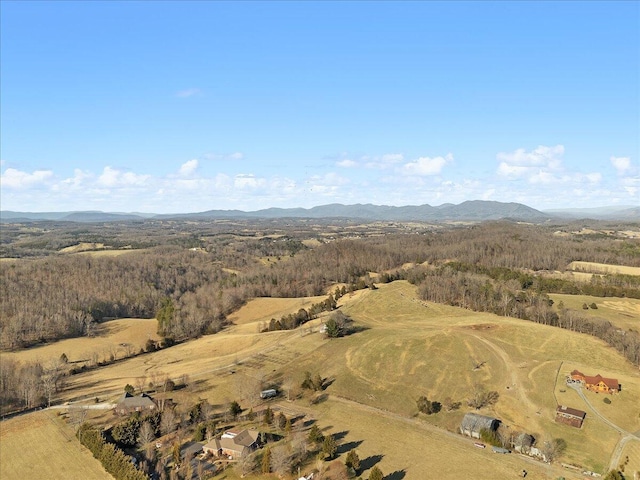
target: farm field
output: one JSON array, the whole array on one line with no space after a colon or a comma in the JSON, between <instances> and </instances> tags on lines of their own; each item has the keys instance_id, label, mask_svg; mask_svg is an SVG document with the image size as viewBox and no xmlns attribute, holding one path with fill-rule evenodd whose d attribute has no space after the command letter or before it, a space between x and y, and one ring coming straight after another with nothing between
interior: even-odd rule
<instances>
[{"instance_id":1,"label":"farm field","mask_svg":"<svg viewBox=\"0 0 640 480\"><path fill-rule=\"evenodd\" d=\"M145 344L148 339L159 340L157 333L157 321L153 319L123 318L104 322L98 325L95 337L82 337L67 339L14 352L1 352L4 358L25 362L32 362L37 361L44 362L57 359L64 353L68 358L69 362L81 362L90 361L96 353L100 362L112 353L121 358L125 355L125 350L129 349L133 352L138 352Z\"/></svg>"},{"instance_id":2,"label":"farm field","mask_svg":"<svg viewBox=\"0 0 640 480\"><path fill-rule=\"evenodd\" d=\"M103 469L99 461L93 458L92 454L80 444L69 427L51 411L39 411L0 422L0 479L5 480L17 480L43 478L54 480L82 479L91 480L108 480L114 478Z\"/></svg>"},{"instance_id":3,"label":"farm field","mask_svg":"<svg viewBox=\"0 0 640 480\"><path fill-rule=\"evenodd\" d=\"M237 325L251 323L255 324L263 321L269 322L271 318L279 319L284 315L297 312L300 308L307 308L314 303L318 303L325 300L327 296L320 296L316 297L290 298L257 298L250 301L236 312L229 316L229 321Z\"/></svg>"},{"instance_id":4,"label":"farm field","mask_svg":"<svg viewBox=\"0 0 640 480\"><path fill-rule=\"evenodd\" d=\"M640 329L640 299L608 297L596 297L584 295L552 294L548 295L554 302L554 307L557 309L560 302L567 308L581 312L582 314L605 319L609 321L614 325L622 329ZM588 305L595 303L598 309L582 309L585 303Z\"/></svg>"},{"instance_id":5,"label":"farm field","mask_svg":"<svg viewBox=\"0 0 640 480\"><path fill-rule=\"evenodd\" d=\"M120 362L112 366L72 377L67 399L93 396L108 391L115 397L125 384L160 371L174 377L187 373L196 385L190 394L219 406L237 398L247 406L247 398L240 398L239 379L251 378L299 384L306 370L334 380L327 393L392 412L407 418L417 415L415 401L420 394L441 402L447 396L464 404L460 410L424 417L424 421L454 431L467 408L464 402L475 384L480 383L500 394L500 401L496 405L481 412L501 419L511 427L540 436L544 434L567 439L567 460L595 469L604 469L618 439L617 433L595 420L586 422L582 431L554 423L557 389L556 381L570 365L581 365L582 369L619 377L625 388L612 405L597 404L596 408L628 431L640 430L635 401L640 390L640 378L613 349L593 337L529 322L424 302L416 299L414 287L405 282L393 282L373 291L364 291L343 298L343 311L351 316L364 330L343 339L327 340L305 327L296 331L255 334L264 318L289 307L300 308L298 304L261 298L238 312L237 325L217 335L209 336L165 350ZM585 409L577 398L572 407Z\"/></svg>"},{"instance_id":6,"label":"farm field","mask_svg":"<svg viewBox=\"0 0 640 480\"><path fill-rule=\"evenodd\" d=\"M600 274L613 274L636 275L640 275L640 267L636 267L589 262L581 261L574 261L567 266L567 270Z\"/></svg>"}]
</instances>

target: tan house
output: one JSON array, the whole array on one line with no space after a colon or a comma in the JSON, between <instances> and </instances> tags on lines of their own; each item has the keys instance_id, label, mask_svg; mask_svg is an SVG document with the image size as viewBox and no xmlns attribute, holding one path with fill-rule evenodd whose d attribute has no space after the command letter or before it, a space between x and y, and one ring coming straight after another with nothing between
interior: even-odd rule
<instances>
[{"instance_id":1,"label":"tan house","mask_svg":"<svg viewBox=\"0 0 640 480\"><path fill-rule=\"evenodd\" d=\"M577 370L573 370L570 375L571 380L581 382L589 390L598 393L607 393L612 394L620 391L620 386L617 379L601 377L601 375L591 376L585 375Z\"/></svg>"},{"instance_id":2,"label":"tan house","mask_svg":"<svg viewBox=\"0 0 640 480\"><path fill-rule=\"evenodd\" d=\"M227 456L233 459L244 457L260 447L259 436L258 430L242 430L241 432L227 431L220 438L213 439L203 446L203 451L207 454L211 454L217 456Z\"/></svg>"},{"instance_id":3,"label":"tan house","mask_svg":"<svg viewBox=\"0 0 640 480\"><path fill-rule=\"evenodd\" d=\"M586 416L586 412L565 406L559 405L556 410L556 415L555 422L562 423L580 429Z\"/></svg>"}]
</instances>

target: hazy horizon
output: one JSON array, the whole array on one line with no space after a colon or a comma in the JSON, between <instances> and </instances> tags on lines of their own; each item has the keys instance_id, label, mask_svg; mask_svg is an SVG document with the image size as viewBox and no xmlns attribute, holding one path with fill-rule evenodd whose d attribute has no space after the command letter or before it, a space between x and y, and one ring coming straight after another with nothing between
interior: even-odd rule
<instances>
[{"instance_id":1,"label":"hazy horizon","mask_svg":"<svg viewBox=\"0 0 640 480\"><path fill-rule=\"evenodd\" d=\"M403 206L485 200L520 203L541 210L640 204L640 74L636 64L640 54L639 2L127 2L1 2L0 200L3 210L30 212L77 211L183 213L222 210L254 211L266 208L307 208L334 203Z\"/></svg>"}]
</instances>

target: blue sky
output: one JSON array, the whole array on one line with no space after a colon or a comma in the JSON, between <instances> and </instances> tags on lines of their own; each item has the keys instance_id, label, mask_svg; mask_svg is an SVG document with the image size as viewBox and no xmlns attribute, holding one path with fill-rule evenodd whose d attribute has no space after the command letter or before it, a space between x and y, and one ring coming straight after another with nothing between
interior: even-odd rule
<instances>
[{"instance_id":1,"label":"blue sky","mask_svg":"<svg viewBox=\"0 0 640 480\"><path fill-rule=\"evenodd\" d=\"M327 203L405 205L455 203L478 199L521 202L539 209L640 204L640 2L315 2L0 2L1 16L1 170L0 198L2 210L35 211L100 210L168 213L226 209L253 210L270 207L310 207Z\"/></svg>"}]
</instances>

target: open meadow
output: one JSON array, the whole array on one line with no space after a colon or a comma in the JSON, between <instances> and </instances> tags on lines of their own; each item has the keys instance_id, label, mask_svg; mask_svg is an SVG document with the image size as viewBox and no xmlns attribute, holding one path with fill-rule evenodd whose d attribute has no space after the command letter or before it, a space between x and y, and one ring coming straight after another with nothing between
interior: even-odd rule
<instances>
[{"instance_id":1,"label":"open meadow","mask_svg":"<svg viewBox=\"0 0 640 480\"><path fill-rule=\"evenodd\" d=\"M112 354L117 358L123 358L128 351L137 353L144 346L148 339L159 340L157 333L157 321L153 319L124 318L106 321L98 325L94 336L73 338L36 346L17 351L1 352L4 358L11 359L22 362L33 362L38 361L42 363L59 359L64 352L70 363L91 363L93 358L97 355L99 361L105 360Z\"/></svg>"},{"instance_id":2,"label":"open meadow","mask_svg":"<svg viewBox=\"0 0 640 480\"><path fill-rule=\"evenodd\" d=\"M549 296L554 302L554 307L558 309L561 301L565 308L578 311L582 314L607 320L617 327L626 330L633 329L640 330L640 299L608 297L597 297L585 295L549 294ZM595 304L597 309L590 308L586 309L583 308L584 303L588 306Z\"/></svg>"},{"instance_id":3,"label":"open meadow","mask_svg":"<svg viewBox=\"0 0 640 480\"><path fill-rule=\"evenodd\" d=\"M619 274L639 276L640 274L640 267L625 266L582 261L573 261L567 266L567 270L579 272L583 272L599 274Z\"/></svg>"},{"instance_id":4,"label":"open meadow","mask_svg":"<svg viewBox=\"0 0 640 480\"><path fill-rule=\"evenodd\" d=\"M76 438L72 429L52 411L39 411L0 422L0 479L5 480L19 480L44 478L55 480L81 479L86 480L108 480L113 478L103 468L99 461L95 459L89 451L83 447Z\"/></svg>"},{"instance_id":5,"label":"open meadow","mask_svg":"<svg viewBox=\"0 0 640 480\"><path fill-rule=\"evenodd\" d=\"M340 308L354 319L359 332L343 338L328 340L317 332L320 318L296 330L257 333L260 324L270 317L293 312L312 303L317 299L255 299L233 316L236 324L218 333L71 377L61 400L94 399L114 401L127 383L133 384L142 377L146 383L160 374L175 378L187 375L190 387L170 393L183 409L203 398L220 408L237 399L245 409L258 403L246 384L278 385L281 390L297 389L306 371L319 374L329 381L327 402L311 407L305 398L291 403L290 408L312 408L319 423L336 431L349 431L349 441L362 440L366 455L384 455L384 471L406 470L406 479L421 479L434 460L425 460L421 429L431 428L432 450L447 452L442 461L450 466L445 470L437 469L439 478L459 478L468 474L463 456L477 455L475 470L488 473L476 478L490 478L497 458L487 452L475 452L468 440L446 432L456 431L463 414L468 410L466 400L477 383L500 394L498 403L479 412L500 418L510 429L532 433L540 442L548 438L563 438L568 444L563 460L603 473L621 436L593 413L573 391L567 392L562 383L568 369L579 367L587 373L618 377L624 388L607 406L598 395L592 403L600 414L629 432L640 431L637 403L640 393L640 376L613 348L590 336L525 321L479 313L418 300L413 285L400 281L342 297ZM582 430L555 423L554 419L557 402L589 412ZM427 416L417 412L416 401L420 395L442 402L448 397L462 405L459 409ZM531 460L500 456L500 464L511 471L519 464ZM399 442L384 441L386 430L410 440ZM538 478L545 478L548 467L543 467ZM409 458L420 458L423 464L411 463ZM390 412L388 417L378 418L381 412ZM342 408L328 408L341 401Z\"/></svg>"}]
</instances>

